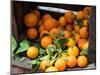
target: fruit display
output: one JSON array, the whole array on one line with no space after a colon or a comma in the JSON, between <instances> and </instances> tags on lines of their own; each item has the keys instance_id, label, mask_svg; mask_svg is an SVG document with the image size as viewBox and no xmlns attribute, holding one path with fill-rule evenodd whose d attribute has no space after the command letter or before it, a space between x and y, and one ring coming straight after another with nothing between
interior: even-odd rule
<instances>
[{"instance_id":1,"label":"fruit display","mask_svg":"<svg viewBox=\"0 0 100 75\"><path fill-rule=\"evenodd\" d=\"M85 7L84 9L80 10L75 13L73 13L75 12L70 10L65 12L63 15L59 16L59 18L56 18L49 13L46 13L41 15L41 13L38 9L32 10L24 15L23 21L26 28L25 33L26 39L21 40L23 41L17 42L17 40L13 38L15 37L12 38L13 43L12 47L13 50L12 55L15 57L19 56L21 57L28 58L29 60L27 63L30 65L32 65L32 72L37 72L37 70L41 72L52 72L63 71L67 71L70 67L70 69L77 68L82 68L80 69L87 67L90 63L88 57L89 38L89 33L90 35L89 29L89 25L91 9L90 7Z\"/></svg>"}]
</instances>

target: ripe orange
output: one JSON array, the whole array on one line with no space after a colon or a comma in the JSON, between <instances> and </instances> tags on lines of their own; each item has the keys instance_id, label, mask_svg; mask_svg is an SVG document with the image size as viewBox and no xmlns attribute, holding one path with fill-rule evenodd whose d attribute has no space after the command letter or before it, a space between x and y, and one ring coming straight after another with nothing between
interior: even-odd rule
<instances>
[{"instance_id":1,"label":"ripe orange","mask_svg":"<svg viewBox=\"0 0 100 75\"><path fill-rule=\"evenodd\" d=\"M66 21L66 23L73 23L75 19L75 14L71 11L67 11L69 12L66 12L64 16Z\"/></svg>"},{"instance_id":2,"label":"ripe orange","mask_svg":"<svg viewBox=\"0 0 100 75\"><path fill-rule=\"evenodd\" d=\"M26 14L24 18L24 22L27 27L32 27L36 26L38 22L38 18L37 15L32 13L27 13L29 14Z\"/></svg>"},{"instance_id":3,"label":"ripe orange","mask_svg":"<svg viewBox=\"0 0 100 75\"><path fill-rule=\"evenodd\" d=\"M87 31L87 27L82 27L79 32L80 33L80 37L84 39L87 39L89 35L89 32Z\"/></svg>"},{"instance_id":4,"label":"ripe orange","mask_svg":"<svg viewBox=\"0 0 100 75\"><path fill-rule=\"evenodd\" d=\"M66 68L66 61L64 59L60 58L58 58L55 63L55 67L60 71L64 71Z\"/></svg>"},{"instance_id":5,"label":"ripe orange","mask_svg":"<svg viewBox=\"0 0 100 75\"><path fill-rule=\"evenodd\" d=\"M87 49L89 46L89 42L87 42L83 45L82 49Z\"/></svg>"},{"instance_id":6,"label":"ripe orange","mask_svg":"<svg viewBox=\"0 0 100 75\"><path fill-rule=\"evenodd\" d=\"M27 37L30 39L35 39L38 35L38 31L34 28L29 28L27 31Z\"/></svg>"},{"instance_id":7,"label":"ripe orange","mask_svg":"<svg viewBox=\"0 0 100 75\"><path fill-rule=\"evenodd\" d=\"M69 40L67 44L68 47L73 47L76 43L76 41L72 38L67 39Z\"/></svg>"},{"instance_id":8,"label":"ripe orange","mask_svg":"<svg viewBox=\"0 0 100 75\"><path fill-rule=\"evenodd\" d=\"M39 49L33 46L31 47L27 50L27 56L32 59L37 57L39 52L38 50Z\"/></svg>"},{"instance_id":9,"label":"ripe orange","mask_svg":"<svg viewBox=\"0 0 100 75\"><path fill-rule=\"evenodd\" d=\"M74 31L78 33L79 33L80 27L79 25L75 25L74 27Z\"/></svg>"},{"instance_id":10,"label":"ripe orange","mask_svg":"<svg viewBox=\"0 0 100 75\"><path fill-rule=\"evenodd\" d=\"M57 28L54 28L50 30L50 35L52 39L56 39L57 35L58 37L59 31Z\"/></svg>"},{"instance_id":11,"label":"ripe orange","mask_svg":"<svg viewBox=\"0 0 100 75\"><path fill-rule=\"evenodd\" d=\"M44 21L44 23L45 29L49 31L50 29L55 28L56 28L58 23L57 22L54 18L51 18Z\"/></svg>"},{"instance_id":12,"label":"ripe orange","mask_svg":"<svg viewBox=\"0 0 100 75\"><path fill-rule=\"evenodd\" d=\"M80 35L77 33L74 34L74 39L75 39L77 43L80 38Z\"/></svg>"},{"instance_id":13,"label":"ripe orange","mask_svg":"<svg viewBox=\"0 0 100 75\"><path fill-rule=\"evenodd\" d=\"M71 68L74 68L77 64L77 60L75 56L71 55L67 57L68 61L67 59L67 66Z\"/></svg>"},{"instance_id":14,"label":"ripe orange","mask_svg":"<svg viewBox=\"0 0 100 75\"><path fill-rule=\"evenodd\" d=\"M68 53L68 55L73 55L77 57L79 54L79 48L78 50L77 46L72 46L74 47L69 47L67 51Z\"/></svg>"},{"instance_id":15,"label":"ripe orange","mask_svg":"<svg viewBox=\"0 0 100 75\"><path fill-rule=\"evenodd\" d=\"M61 16L59 19L59 25L61 26L65 26L66 24L66 22L64 16Z\"/></svg>"},{"instance_id":16,"label":"ripe orange","mask_svg":"<svg viewBox=\"0 0 100 75\"><path fill-rule=\"evenodd\" d=\"M41 44L43 48L45 48L49 45L52 44L52 40L51 37L47 36L45 37L43 37L41 41Z\"/></svg>"},{"instance_id":17,"label":"ripe orange","mask_svg":"<svg viewBox=\"0 0 100 75\"><path fill-rule=\"evenodd\" d=\"M83 25L84 27L88 27L89 25L89 20L88 19L84 19L83 21Z\"/></svg>"},{"instance_id":18,"label":"ripe orange","mask_svg":"<svg viewBox=\"0 0 100 75\"><path fill-rule=\"evenodd\" d=\"M40 70L45 71L47 67L51 66L50 60L43 60L40 62L40 66L39 69L42 69Z\"/></svg>"},{"instance_id":19,"label":"ripe orange","mask_svg":"<svg viewBox=\"0 0 100 75\"><path fill-rule=\"evenodd\" d=\"M89 18L89 16L91 12L91 8L89 7L87 7L83 9L84 14L84 18L90 19Z\"/></svg>"},{"instance_id":20,"label":"ripe orange","mask_svg":"<svg viewBox=\"0 0 100 75\"><path fill-rule=\"evenodd\" d=\"M52 66L48 67L45 71L46 72L55 72L59 70L55 67L53 66Z\"/></svg>"},{"instance_id":21,"label":"ripe orange","mask_svg":"<svg viewBox=\"0 0 100 75\"><path fill-rule=\"evenodd\" d=\"M45 14L45 16L44 14L42 18L43 22L53 17L49 14Z\"/></svg>"},{"instance_id":22,"label":"ripe orange","mask_svg":"<svg viewBox=\"0 0 100 75\"><path fill-rule=\"evenodd\" d=\"M72 24L67 24L65 28L67 31L71 32L73 29L74 28Z\"/></svg>"},{"instance_id":23,"label":"ripe orange","mask_svg":"<svg viewBox=\"0 0 100 75\"><path fill-rule=\"evenodd\" d=\"M87 57L82 55L83 56L79 56L78 59L78 66L81 67L86 67L88 63L88 61Z\"/></svg>"},{"instance_id":24,"label":"ripe orange","mask_svg":"<svg viewBox=\"0 0 100 75\"><path fill-rule=\"evenodd\" d=\"M81 50L87 41L88 43L87 39L79 39L78 44L78 46Z\"/></svg>"},{"instance_id":25,"label":"ripe orange","mask_svg":"<svg viewBox=\"0 0 100 75\"><path fill-rule=\"evenodd\" d=\"M71 37L71 33L68 31L64 31L64 37L66 38L70 38Z\"/></svg>"},{"instance_id":26,"label":"ripe orange","mask_svg":"<svg viewBox=\"0 0 100 75\"><path fill-rule=\"evenodd\" d=\"M83 11L79 11L76 16L77 21L78 20L82 20L84 18Z\"/></svg>"},{"instance_id":27,"label":"ripe orange","mask_svg":"<svg viewBox=\"0 0 100 75\"><path fill-rule=\"evenodd\" d=\"M40 16L40 12L37 10L33 10L32 13L36 14L39 20Z\"/></svg>"}]
</instances>

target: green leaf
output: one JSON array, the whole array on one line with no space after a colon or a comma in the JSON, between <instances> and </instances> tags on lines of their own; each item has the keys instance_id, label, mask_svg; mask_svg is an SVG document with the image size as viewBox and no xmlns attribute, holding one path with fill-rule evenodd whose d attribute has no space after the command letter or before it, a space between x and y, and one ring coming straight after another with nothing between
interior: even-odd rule
<instances>
[{"instance_id":1,"label":"green leaf","mask_svg":"<svg viewBox=\"0 0 100 75\"><path fill-rule=\"evenodd\" d=\"M20 47L17 49L16 54L17 54L27 51L28 47L29 49L29 44L28 40L24 40L20 43Z\"/></svg>"},{"instance_id":2,"label":"green leaf","mask_svg":"<svg viewBox=\"0 0 100 75\"><path fill-rule=\"evenodd\" d=\"M27 49L29 46L29 41L28 40L24 40L20 43L20 47Z\"/></svg>"},{"instance_id":3,"label":"green leaf","mask_svg":"<svg viewBox=\"0 0 100 75\"><path fill-rule=\"evenodd\" d=\"M38 65L40 63L39 59L35 59L31 61L28 63L31 65Z\"/></svg>"},{"instance_id":4,"label":"green leaf","mask_svg":"<svg viewBox=\"0 0 100 75\"><path fill-rule=\"evenodd\" d=\"M39 51L41 51L38 53L43 54L45 53L45 49L40 47Z\"/></svg>"},{"instance_id":5,"label":"green leaf","mask_svg":"<svg viewBox=\"0 0 100 75\"><path fill-rule=\"evenodd\" d=\"M47 55L42 57L39 59L42 60L50 59L50 54Z\"/></svg>"},{"instance_id":6,"label":"green leaf","mask_svg":"<svg viewBox=\"0 0 100 75\"><path fill-rule=\"evenodd\" d=\"M76 21L77 25L82 25L82 21L80 20L78 20Z\"/></svg>"},{"instance_id":7,"label":"green leaf","mask_svg":"<svg viewBox=\"0 0 100 75\"><path fill-rule=\"evenodd\" d=\"M55 48L57 47L51 46L49 46L47 47L50 52L53 53L58 50Z\"/></svg>"},{"instance_id":8,"label":"green leaf","mask_svg":"<svg viewBox=\"0 0 100 75\"><path fill-rule=\"evenodd\" d=\"M80 53L80 55L88 55L88 49L83 49Z\"/></svg>"},{"instance_id":9,"label":"green leaf","mask_svg":"<svg viewBox=\"0 0 100 75\"><path fill-rule=\"evenodd\" d=\"M12 37L12 53L17 47L17 43L14 37Z\"/></svg>"},{"instance_id":10,"label":"green leaf","mask_svg":"<svg viewBox=\"0 0 100 75\"><path fill-rule=\"evenodd\" d=\"M56 39L52 42L56 45L59 44L59 39Z\"/></svg>"},{"instance_id":11,"label":"green leaf","mask_svg":"<svg viewBox=\"0 0 100 75\"><path fill-rule=\"evenodd\" d=\"M59 43L62 49L66 49L65 48L64 44L68 42L68 39L64 38L62 39L61 40L60 38Z\"/></svg>"}]
</instances>

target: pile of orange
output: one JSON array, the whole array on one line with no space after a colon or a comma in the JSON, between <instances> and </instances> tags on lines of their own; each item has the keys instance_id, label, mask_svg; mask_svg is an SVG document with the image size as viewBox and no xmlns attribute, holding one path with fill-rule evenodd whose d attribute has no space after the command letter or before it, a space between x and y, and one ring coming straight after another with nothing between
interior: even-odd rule
<instances>
[{"instance_id":1,"label":"pile of orange","mask_svg":"<svg viewBox=\"0 0 100 75\"><path fill-rule=\"evenodd\" d=\"M67 69L67 68L71 68L80 67L82 68L87 66L88 64L88 60L87 56L83 55L80 55L81 50L88 47L87 43L89 43L89 39L88 41L89 35L89 22L90 10L92 10L88 7L87 7L82 10L78 11L76 14L72 11L69 11L67 12L58 19L55 19L52 15L48 14L44 14L43 17L38 10L34 10L29 13L25 15L24 20L24 22L27 28L27 32L26 34L28 39L35 40L33 39L39 38L40 40L40 44L45 50L48 56L50 53L47 48L47 47L51 45L51 46L55 46L53 42L53 40L60 38L61 38L59 34L62 33L64 36L61 37L68 39L68 42L64 44L69 48L66 51L65 56L62 55L58 57L55 61L56 62L51 63L51 60L42 60L40 64L40 69L45 72L58 71L63 71ZM37 58L39 54L39 49L33 46L34 47L30 47L27 51L27 56L32 59Z\"/></svg>"}]
</instances>

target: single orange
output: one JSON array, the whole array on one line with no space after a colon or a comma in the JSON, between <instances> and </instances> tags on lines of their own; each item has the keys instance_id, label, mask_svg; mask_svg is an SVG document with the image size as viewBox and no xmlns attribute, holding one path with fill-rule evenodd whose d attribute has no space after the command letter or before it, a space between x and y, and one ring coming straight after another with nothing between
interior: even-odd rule
<instances>
[{"instance_id":1,"label":"single orange","mask_svg":"<svg viewBox=\"0 0 100 75\"><path fill-rule=\"evenodd\" d=\"M50 31L50 35L52 39L56 39L56 38L59 34L59 30L56 28L52 28Z\"/></svg>"},{"instance_id":2,"label":"single orange","mask_svg":"<svg viewBox=\"0 0 100 75\"><path fill-rule=\"evenodd\" d=\"M79 25L75 25L74 27L74 31L78 33L79 33L80 27Z\"/></svg>"},{"instance_id":3,"label":"single orange","mask_svg":"<svg viewBox=\"0 0 100 75\"><path fill-rule=\"evenodd\" d=\"M66 38L70 38L71 37L71 33L68 31L64 31L64 37Z\"/></svg>"},{"instance_id":4,"label":"single orange","mask_svg":"<svg viewBox=\"0 0 100 75\"><path fill-rule=\"evenodd\" d=\"M67 24L65 28L67 31L71 32L73 30L74 26L71 24Z\"/></svg>"},{"instance_id":5,"label":"single orange","mask_svg":"<svg viewBox=\"0 0 100 75\"><path fill-rule=\"evenodd\" d=\"M49 14L45 14L45 16L44 14L42 18L43 22L53 17Z\"/></svg>"},{"instance_id":6,"label":"single orange","mask_svg":"<svg viewBox=\"0 0 100 75\"><path fill-rule=\"evenodd\" d=\"M81 50L87 41L88 43L88 40L86 39L79 39L78 44L78 46Z\"/></svg>"},{"instance_id":7,"label":"single orange","mask_svg":"<svg viewBox=\"0 0 100 75\"><path fill-rule=\"evenodd\" d=\"M78 20L82 20L84 18L83 11L79 11L78 13L77 11L76 18Z\"/></svg>"},{"instance_id":8,"label":"single orange","mask_svg":"<svg viewBox=\"0 0 100 75\"><path fill-rule=\"evenodd\" d=\"M75 39L77 43L80 38L80 35L77 33L74 34L74 39Z\"/></svg>"},{"instance_id":9,"label":"single orange","mask_svg":"<svg viewBox=\"0 0 100 75\"><path fill-rule=\"evenodd\" d=\"M61 16L59 19L59 25L61 26L65 26L66 24L66 22L64 16Z\"/></svg>"},{"instance_id":10,"label":"single orange","mask_svg":"<svg viewBox=\"0 0 100 75\"><path fill-rule=\"evenodd\" d=\"M39 52L38 50L39 49L33 46L31 47L27 50L27 56L32 59L37 57Z\"/></svg>"},{"instance_id":11,"label":"single orange","mask_svg":"<svg viewBox=\"0 0 100 75\"><path fill-rule=\"evenodd\" d=\"M40 62L40 66L39 69L43 71L45 71L47 67L51 66L51 64L50 60L43 60Z\"/></svg>"},{"instance_id":12,"label":"single orange","mask_svg":"<svg viewBox=\"0 0 100 75\"><path fill-rule=\"evenodd\" d=\"M86 67L88 63L88 61L87 57L82 55L83 56L79 56L78 59L78 66L84 68L82 67Z\"/></svg>"},{"instance_id":13,"label":"single orange","mask_svg":"<svg viewBox=\"0 0 100 75\"><path fill-rule=\"evenodd\" d=\"M27 13L29 14L26 14L24 18L24 22L27 27L32 27L36 26L38 22L38 18L37 15L32 13Z\"/></svg>"},{"instance_id":14,"label":"single orange","mask_svg":"<svg viewBox=\"0 0 100 75\"><path fill-rule=\"evenodd\" d=\"M50 29L58 27L57 26L57 22L54 18L50 18L50 19L44 21L44 23L45 29L49 31Z\"/></svg>"},{"instance_id":15,"label":"single orange","mask_svg":"<svg viewBox=\"0 0 100 75\"><path fill-rule=\"evenodd\" d=\"M29 28L27 31L27 37L30 39L35 39L38 35L38 31L34 28Z\"/></svg>"},{"instance_id":16,"label":"single orange","mask_svg":"<svg viewBox=\"0 0 100 75\"><path fill-rule=\"evenodd\" d=\"M89 32L87 31L87 27L82 27L79 32L80 33L80 37L84 39L87 39L89 35Z\"/></svg>"},{"instance_id":17,"label":"single orange","mask_svg":"<svg viewBox=\"0 0 100 75\"><path fill-rule=\"evenodd\" d=\"M55 67L60 71L64 71L66 68L66 61L64 59L60 58L58 58L55 63Z\"/></svg>"},{"instance_id":18,"label":"single orange","mask_svg":"<svg viewBox=\"0 0 100 75\"><path fill-rule=\"evenodd\" d=\"M77 60L75 56L73 55L71 55L67 57L68 61L67 59L67 66L71 68L74 68L77 64Z\"/></svg>"},{"instance_id":19,"label":"single orange","mask_svg":"<svg viewBox=\"0 0 100 75\"><path fill-rule=\"evenodd\" d=\"M43 48L45 48L49 45L52 44L52 40L51 37L47 36L45 37L43 37L41 41L41 44Z\"/></svg>"},{"instance_id":20,"label":"single orange","mask_svg":"<svg viewBox=\"0 0 100 75\"><path fill-rule=\"evenodd\" d=\"M69 12L66 12L64 16L66 21L66 23L73 23L75 19L75 14L71 11L67 11Z\"/></svg>"}]
</instances>

